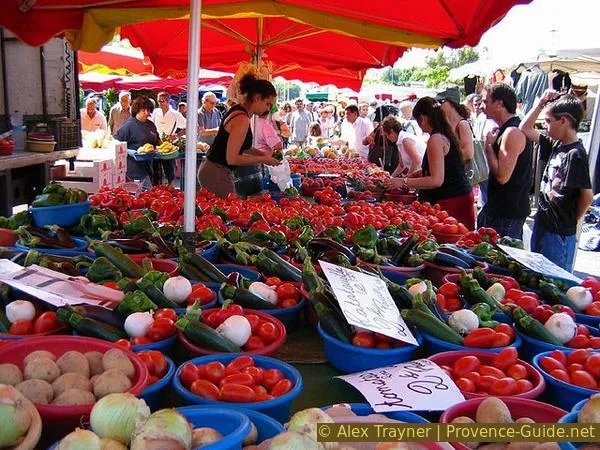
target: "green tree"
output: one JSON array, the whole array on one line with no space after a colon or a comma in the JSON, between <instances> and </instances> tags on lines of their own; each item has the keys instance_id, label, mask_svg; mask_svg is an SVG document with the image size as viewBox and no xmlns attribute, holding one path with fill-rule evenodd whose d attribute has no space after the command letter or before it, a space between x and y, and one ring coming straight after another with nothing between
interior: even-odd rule
<instances>
[{"instance_id":1,"label":"green tree","mask_svg":"<svg viewBox=\"0 0 600 450\"><path fill-rule=\"evenodd\" d=\"M417 68L413 68L403 69L396 69L388 68L383 72L382 81L385 83L402 86L408 86Z\"/></svg>"},{"instance_id":2,"label":"green tree","mask_svg":"<svg viewBox=\"0 0 600 450\"><path fill-rule=\"evenodd\" d=\"M278 102L285 101L287 93L287 99L292 100L296 98L300 97L301 91L300 85L288 81L282 80L275 80L273 83L275 87L277 94Z\"/></svg>"},{"instance_id":3,"label":"green tree","mask_svg":"<svg viewBox=\"0 0 600 450\"><path fill-rule=\"evenodd\" d=\"M426 59L426 67L415 71L412 78L413 81L424 81L428 87L437 87L448 81L448 76L451 69L458 67L471 62L477 61L479 58L477 51L471 47L465 47L448 51L444 49L439 49L434 56Z\"/></svg>"}]
</instances>

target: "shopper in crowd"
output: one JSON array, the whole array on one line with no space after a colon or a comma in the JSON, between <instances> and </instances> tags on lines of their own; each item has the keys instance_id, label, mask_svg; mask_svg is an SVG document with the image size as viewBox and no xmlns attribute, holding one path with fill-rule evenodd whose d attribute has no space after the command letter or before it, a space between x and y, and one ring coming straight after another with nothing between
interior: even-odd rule
<instances>
[{"instance_id":1,"label":"shopper in crowd","mask_svg":"<svg viewBox=\"0 0 600 450\"><path fill-rule=\"evenodd\" d=\"M276 98L276 91L273 85L269 81L258 79L253 75L247 74L239 82L239 90L242 96L239 103L231 107L222 121L212 146L200 167L198 177L201 185L223 199L235 191L232 171L235 167L261 164L272 165L278 165L280 161L252 146L253 136L250 127L250 118L255 114L261 115L270 110Z\"/></svg>"},{"instance_id":2,"label":"shopper in crowd","mask_svg":"<svg viewBox=\"0 0 600 450\"><path fill-rule=\"evenodd\" d=\"M136 150L146 144L150 144L154 146L160 145L161 141L155 124L148 119L152 110L152 104L147 96L140 96L134 100L131 106L131 116L121 127L116 134L115 138L120 141L126 142L129 149ZM150 187L152 174L152 166L150 162L146 161L136 161L133 157L127 156L127 179L131 181L137 180L143 182L145 187Z\"/></svg>"},{"instance_id":3,"label":"shopper in crowd","mask_svg":"<svg viewBox=\"0 0 600 450\"><path fill-rule=\"evenodd\" d=\"M161 140L173 140L185 132L186 126L186 119L170 105L170 95L166 92L160 92L157 97L159 106L153 111L151 120L154 122L159 133ZM169 186L175 178L175 160L153 160L153 166L154 174L153 184L157 185L162 183L162 170Z\"/></svg>"},{"instance_id":4,"label":"shopper in crowd","mask_svg":"<svg viewBox=\"0 0 600 450\"><path fill-rule=\"evenodd\" d=\"M481 95L476 93L470 93L465 99L464 104L467 111L471 120L475 117L476 113L475 112L475 107L474 102L475 102L477 98L481 99Z\"/></svg>"},{"instance_id":5,"label":"shopper in crowd","mask_svg":"<svg viewBox=\"0 0 600 450\"><path fill-rule=\"evenodd\" d=\"M212 145L220 125L222 116L220 112L216 107L217 103L217 96L212 92L206 92L202 98L202 105L198 112L198 121L199 135L198 140L207 144Z\"/></svg>"},{"instance_id":6,"label":"shopper in crowd","mask_svg":"<svg viewBox=\"0 0 600 450\"><path fill-rule=\"evenodd\" d=\"M416 136L422 136L423 133L413 116L414 103L409 100L405 100L399 104L398 108L400 117L404 125L403 126L403 130Z\"/></svg>"},{"instance_id":7,"label":"shopper in crowd","mask_svg":"<svg viewBox=\"0 0 600 450\"><path fill-rule=\"evenodd\" d=\"M459 140L462 159L466 165L473 159L474 153L473 133L470 127L468 120L470 117L466 107L460 103L460 95L458 89L450 88L437 94L436 99L442 106L443 111L449 124Z\"/></svg>"},{"instance_id":8,"label":"shopper in crowd","mask_svg":"<svg viewBox=\"0 0 600 450\"><path fill-rule=\"evenodd\" d=\"M477 223L479 227L492 227L502 236L509 236L516 239L522 239L523 226L530 213L529 194L533 180L532 163L532 144L519 129L521 120L516 114L517 98L514 89L505 83L497 83L484 87L483 98L486 114L500 126L488 134L486 139L485 150L490 172L488 180L488 188L487 201L480 212Z\"/></svg>"},{"instance_id":9,"label":"shopper in crowd","mask_svg":"<svg viewBox=\"0 0 600 450\"><path fill-rule=\"evenodd\" d=\"M334 124L335 126L334 120L332 116L333 108L327 107L323 107L325 108L320 109L318 122L321 132L321 136L325 138L331 138L333 135Z\"/></svg>"},{"instance_id":10,"label":"shopper in crowd","mask_svg":"<svg viewBox=\"0 0 600 450\"><path fill-rule=\"evenodd\" d=\"M369 107L368 103L364 102L362 102L358 105L359 109L359 117L363 118L368 120L369 108Z\"/></svg>"},{"instance_id":11,"label":"shopper in crowd","mask_svg":"<svg viewBox=\"0 0 600 450\"><path fill-rule=\"evenodd\" d=\"M393 116L388 116L381 123L383 134L389 141L396 142L399 158L399 163L396 169L392 174L393 177L404 176L409 176L420 170L424 153L426 149L425 143L419 140L414 134L404 131L402 123L398 119Z\"/></svg>"},{"instance_id":12,"label":"shopper in crowd","mask_svg":"<svg viewBox=\"0 0 600 450\"><path fill-rule=\"evenodd\" d=\"M460 150L460 144L453 130L447 121L439 103L434 98L424 97L418 101L414 108L413 113L421 129L430 135L421 166L421 173L417 172L412 177L392 178L385 182L386 189L400 188L407 189L419 189L419 200L440 204L441 208L461 222L470 230L474 230L475 224L474 196L466 174Z\"/></svg>"},{"instance_id":13,"label":"shopper in crowd","mask_svg":"<svg viewBox=\"0 0 600 450\"><path fill-rule=\"evenodd\" d=\"M376 110L378 106L378 104L377 100L374 100L369 103L369 110L367 118L372 122L374 123Z\"/></svg>"},{"instance_id":14,"label":"shopper in crowd","mask_svg":"<svg viewBox=\"0 0 600 450\"><path fill-rule=\"evenodd\" d=\"M368 160L369 149L369 145L363 143L365 139L373 130L373 125L369 120L359 116L359 108L355 105L348 105L345 110L346 119L342 126L342 130L340 139L347 144L350 149L356 150L361 158Z\"/></svg>"},{"instance_id":15,"label":"shopper in crowd","mask_svg":"<svg viewBox=\"0 0 600 450\"><path fill-rule=\"evenodd\" d=\"M179 102L177 106L177 109L180 114L185 118L187 118L187 103L185 102Z\"/></svg>"},{"instance_id":16,"label":"shopper in crowd","mask_svg":"<svg viewBox=\"0 0 600 450\"><path fill-rule=\"evenodd\" d=\"M295 145L300 146L304 145L308 136L308 127L312 121L309 113L305 109L304 101L302 99L298 99L295 103L296 107L296 111L293 112L290 121L290 128L292 133L291 142Z\"/></svg>"},{"instance_id":17,"label":"shopper in crowd","mask_svg":"<svg viewBox=\"0 0 600 450\"><path fill-rule=\"evenodd\" d=\"M531 239L531 251L542 254L557 265L570 272L572 272L577 241L576 234L577 222L581 219L591 204L593 195L592 193L587 152L577 134L583 115L583 111L580 101L571 94L562 95L555 91L547 90L521 123L520 128L529 139L539 144L539 160L547 161L541 182L538 201L538 210L534 220L534 227ZM539 132L534 126L537 118L545 107L545 121L547 128L547 135Z\"/></svg>"},{"instance_id":18,"label":"shopper in crowd","mask_svg":"<svg viewBox=\"0 0 600 450\"><path fill-rule=\"evenodd\" d=\"M86 101L86 107L80 110L81 122L81 129L87 131L92 132L101 129L107 131L107 122L104 114L97 109L97 101L95 97L89 97Z\"/></svg>"},{"instance_id":19,"label":"shopper in crowd","mask_svg":"<svg viewBox=\"0 0 600 450\"><path fill-rule=\"evenodd\" d=\"M310 118L310 121L311 123L317 120L317 114L315 110L314 112L314 105L312 102L308 102L306 105L306 111L308 114Z\"/></svg>"},{"instance_id":20,"label":"shopper in crowd","mask_svg":"<svg viewBox=\"0 0 600 450\"><path fill-rule=\"evenodd\" d=\"M131 94L127 91L121 91L119 94L119 102L113 106L110 110L109 115L108 126L111 133L114 136L129 117L131 117Z\"/></svg>"}]
</instances>

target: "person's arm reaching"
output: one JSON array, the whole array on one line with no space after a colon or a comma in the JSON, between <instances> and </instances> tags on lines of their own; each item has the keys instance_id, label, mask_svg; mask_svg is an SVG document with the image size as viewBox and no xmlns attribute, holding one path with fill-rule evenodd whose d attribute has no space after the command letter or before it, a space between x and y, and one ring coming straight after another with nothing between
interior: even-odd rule
<instances>
[{"instance_id":1,"label":"person's arm reaching","mask_svg":"<svg viewBox=\"0 0 600 450\"><path fill-rule=\"evenodd\" d=\"M524 133L527 138L536 143L539 143L541 133L535 129L535 123L538 117L547 103L554 100L560 96L558 92L551 90L546 90L542 96L537 102L534 107L530 110L521 123L519 128Z\"/></svg>"}]
</instances>

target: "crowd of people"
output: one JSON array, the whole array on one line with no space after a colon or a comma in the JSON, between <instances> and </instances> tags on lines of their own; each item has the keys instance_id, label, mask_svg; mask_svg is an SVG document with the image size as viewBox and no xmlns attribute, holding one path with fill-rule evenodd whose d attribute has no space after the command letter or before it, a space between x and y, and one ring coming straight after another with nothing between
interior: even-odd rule
<instances>
[{"instance_id":1,"label":"crowd of people","mask_svg":"<svg viewBox=\"0 0 600 450\"><path fill-rule=\"evenodd\" d=\"M222 198L232 193L245 196L261 192L263 167L279 165L272 152L291 147L314 146L316 142L345 146L355 152L356 156L377 164L392 175L385 183L385 189L417 190L421 200L437 203L471 230L477 227L494 227L500 235L522 239L524 223L531 213L530 196L534 182L533 147L539 145L539 159L546 162L540 189L531 245L532 250L543 254L559 266L571 271L575 252L577 224L593 201L587 154L576 133L584 114L582 104L572 95L548 90L522 120L517 113L517 96L510 84L496 83L486 86L480 94L471 94L462 103L458 89L445 89L434 97L410 98L396 104L372 102L350 103L341 102L316 104L299 99L292 103L277 104L276 90L270 82L246 75L239 82L240 98L223 105L210 91L204 95L198 114L198 139L211 147L198 169L198 183ZM154 145L185 133L187 105L171 105L169 94L160 92L156 108L147 97L139 97L132 103L130 93L122 92L116 105L111 108L108 121L96 107L95 99L88 99L81 113L83 130L106 129L134 149L148 142ZM128 160L128 178L150 177L158 171L156 165ZM159 161L169 184L175 178L171 161ZM547 130L542 133L534 125L543 111ZM482 171L481 161L485 161L490 174L482 181L475 176ZM154 183L161 182L154 176Z\"/></svg>"}]
</instances>

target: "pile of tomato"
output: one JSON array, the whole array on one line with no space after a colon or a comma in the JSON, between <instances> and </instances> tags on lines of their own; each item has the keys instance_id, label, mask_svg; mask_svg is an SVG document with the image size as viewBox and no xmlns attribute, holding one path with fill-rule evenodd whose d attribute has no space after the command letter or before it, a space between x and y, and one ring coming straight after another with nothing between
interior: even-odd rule
<instances>
[{"instance_id":1,"label":"pile of tomato","mask_svg":"<svg viewBox=\"0 0 600 450\"><path fill-rule=\"evenodd\" d=\"M458 285L454 283L449 282L441 285L438 289L436 295L436 299L438 303L444 312L452 312L460 310L463 306L463 302L460 297L460 289Z\"/></svg>"},{"instance_id":2,"label":"pile of tomato","mask_svg":"<svg viewBox=\"0 0 600 450\"><path fill-rule=\"evenodd\" d=\"M148 329L145 336L134 337L130 340L122 339L118 340L116 344L124 348L131 349L131 346L144 345L164 340L169 338L175 336L176 332L175 322L177 321L177 313L172 308L162 308L155 311L153 317L154 320Z\"/></svg>"},{"instance_id":3,"label":"pile of tomato","mask_svg":"<svg viewBox=\"0 0 600 450\"><path fill-rule=\"evenodd\" d=\"M290 282L285 282L277 277L270 277L265 280L265 284L276 287L275 293L277 294L277 301L276 306L280 308L288 308L297 305L301 299L301 291L297 286Z\"/></svg>"},{"instance_id":4,"label":"pile of tomato","mask_svg":"<svg viewBox=\"0 0 600 450\"><path fill-rule=\"evenodd\" d=\"M359 331L353 334L352 341L353 345L365 348L386 349L402 347L408 344L384 335L383 334L367 331Z\"/></svg>"},{"instance_id":5,"label":"pile of tomato","mask_svg":"<svg viewBox=\"0 0 600 450\"><path fill-rule=\"evenodd\" d=\"M281 336L280 330L273 322L262 319L257 315L250 312L246 313L241 306L235 304L231 304L223 308L211 310L203 311L203 320L205 324L215 329L228 318L235 315L243 316L249 321L252 335L243 347L244 351L252 351L261 349L279 340Z\"/></svg>"},{"instance_id":6,"label":"pile of tomato","mask_svg":"<svg viewBox=\"0 0 600 450\"><path fill-rule=\"evenodd\" d=\"M457 244L464 247L472 248L482 243L483 242L487 242L491 244L495 244L500 237L496 231L492 228L483 227L473 231L465 232Z\"/></svg>"},{"instance_id":7,"label":"pile of tomato","mask_svg":"<svg viewBox=\"0 0 600 450\"><path fill-rule=\"evenodd\" d=\"M57 318L55 312L51 311L47 311L38 315L32 320L17 320L10 325L9 334L14 335L32 335L37 334L50 333L64 326Z\"/></svg>"},{"instance_id":8,"label":"pile of tomato","mask_svg":"<svg viewBox=\"0 0 600 450\"><path fill-rule=\"evenodd\" d=\"M433 224L432 229L433 233L441 233L451 235L462 235L467 234L468 230L465 225L459 222L456 218L452 217L446 217L443 221Z\"/></svg>"},{"instance_id":9,"label":"pile of tomato","mask_svg":"<svg viewBox=\"0 0 600 450\"><path fill-rule=\"evenodd\" d=\"M267 369L256 366L253 358L249 356L241 356L234 359L226 365L218 361L213 361L203 365L196 365L192 363L188 363L183 366L180 376L181 383L194 394L200 397L216 401L243 403L259 402L271 400L281 396L292 390L294 386L291 380L287 379L279 369Z\"/></svg>"},{"instance_id":10,"label":"pile of tomato","mask_svg":"<svg viewBox=\"0 0 600 450\"><path fill-rule=\"evenodd\" d=\"M484 348L496 348L508 346L514 341L516 334L512 326L502 323L493 328L483 327L476 329L468 334L464 337L463 344L465 347Z\"/></svg>"},{"instance_id":11,"label":"pile of tomato","mask_svg":"<svg viewBox=\"0 0 600 450\"><path fill-rule=\"evenodd\" d=\"M583 388L599 390L600 376L600 353L594 353L584 349L578 349L573 351L568 355L560 350L554 350L550 355L540 358L539 363L540 367L551 376L561 381Z\"/></svg>"},{"instance_id":12,"label":"pile of tomato","mask_svg":"<svg viewBox=\"0 0 600 450\"><path fill-rule=\"evenodd\" d=\"M164 356L160 351L154 350L150 350L137 353L138 356L146 366L148 368L149 376L149 380L148 385L152 385L161 379L165 376L168 370L168 364Z\"/></svg>"},{"instance_id":13,"label":"pile of tomato","mask_svg":"<svg viewBox=\"0 0 600 450\"><path fill-rule=\"evenodd\" d=\"M186 305L192 305L199 301L201 305L205 305L212 302L217 298L215 292L202 283L195 283L192 287L192 291L186 300Z\"/></svg>"},{"instance_id":14,"label":"pile of tomato","mask_svg":"<svg viewBox=\"0 0 600 450\"><path fill-rule=\"evenodd\" d=\"M600 316L600 281L592 277L588 277L580 284L588 289L589 289L594 301L586 308L585 313L589 315Z\"/></svg>"},{"instance_id":15,"label":"pile of tomato","mask_svg":"<svg viewBox=\"0 0 600 450\"><path fill-rule=\"evenodd\" d=\"M496 354L489 365L483 364L478 357L472 355L460 357L450 366L445 365L441 367L452 379L462 392L473 393L484 395L507 396L520 394L530 391L534 388L528 369L518 358L518 351L513 347L509 347Z\"/></svg>"}]
</instances>

